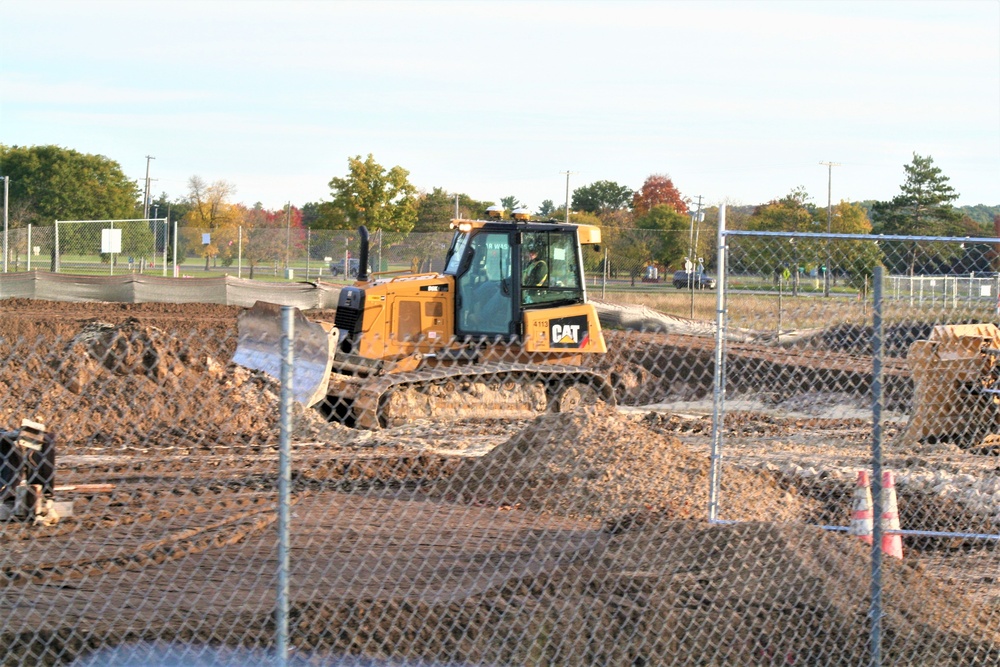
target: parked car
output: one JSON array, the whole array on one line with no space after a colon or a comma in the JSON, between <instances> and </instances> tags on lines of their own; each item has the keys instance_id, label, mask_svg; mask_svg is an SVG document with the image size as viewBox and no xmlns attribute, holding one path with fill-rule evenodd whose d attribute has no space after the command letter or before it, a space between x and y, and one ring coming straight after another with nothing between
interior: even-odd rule
<instances>
[{"instance_id":1,"label":"parked car","mask_svg":"<svg viewBox=\"0 0 1000 667\"><path fill-rule=\"evenodd\" d=\"M716 286L716 280L703 271L701 272L689 272L682 270L674 272L673 279L673 284L675 288L682 289L686 288L705 289L714 289Z\"/></svg>"},{"instance_id":2,"label":"parked car","mask_svg":"<svg viewBox=\"0 0 1000 667\"><path fill-rule=\"evenodd\" d=\"M332 276L344 275L344 265L345 259L330 262L329 268ZM350 277L356 277L358 273L359 263L359 258L350 258L348 261L348 268L347 275Z\"/></svg>"}]
</instances>

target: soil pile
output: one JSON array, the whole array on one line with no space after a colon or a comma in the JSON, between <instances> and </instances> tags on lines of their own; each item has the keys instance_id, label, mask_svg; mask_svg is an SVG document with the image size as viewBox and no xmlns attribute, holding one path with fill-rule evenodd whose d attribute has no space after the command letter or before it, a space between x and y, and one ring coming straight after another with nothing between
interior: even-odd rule
<instances>
[{"instance_id":1,"label":"soil pile","mask_svg":"<svg viewBox=\"0 0 1000 667\"><path fill-rule=\"evenodd\" d=\"M643 423L618 413L614 408L598 404L569 413L541 415L528 424L526 428L481 458L465 461L450 480L438 482L429 488L431 494L460 501L515 507L610 522L633 521L641 517L680 518L702 517L706 515L709 468L708 453L694 453L673 436L649 430ZM811 509L803 500L782 489L768 472L727 470L721 490L726 496L727 518L742 520L795 520Z\"/></svg>"},{"instance_id":2,"label":"soil pile","mask_svg":"<svg viewBox=\"0 0 1000 667\"><path fill-rule=\"evenodd\" d=\"M12 344L0 360L7 369L0 384L0 394L10 397L0 409L0 423L14 428L25 417L46 423L58 436L61 449L70 444L101 447L222 446L272 443L277 437L279 384L269 377L222 361L218 354L226 354L227 341L181 330L175 335L127 315L117 323L92 320L77 327L77 333L65 343L5 335ZM297 410L295 439L314 439L328 424L314 411Z\"/></svg>"}]
</instances>

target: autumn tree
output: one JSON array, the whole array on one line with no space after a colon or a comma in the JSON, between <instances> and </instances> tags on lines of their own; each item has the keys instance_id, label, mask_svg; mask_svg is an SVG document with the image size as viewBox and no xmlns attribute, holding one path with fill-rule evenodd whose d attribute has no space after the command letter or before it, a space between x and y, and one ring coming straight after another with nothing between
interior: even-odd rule
<instances>
[{"instance_id":1,"label":"autumn tree","mask_svg":"<svg viewBox=\"0 0 1000 667\"><path fill-rule=\"evenodd\" d=\"M677 213L686 214L688 210L686 203L668 175L658 174L653 174L646 179L639 191L634 193L632 199L632 209L636 216L641 216L657 205L667 205L673 208Z\"/></svg>"},{"instance_id":2,"label":"autumn tree","mask_svg":"<svg viewBox=\"0 0 1000 667\"><path fill-rule=\"evenodd\" d=\"M863 284L865 276L870 277L879 260L878 247L870 241L852 240L835 240L811 237L756 239L748 236L736 246L731 254L734 264L742 269L777 275L783 268L789 268L793 278L793 285L797 288L801 270L809 270L819 279L829 270L835 285L838 275L844 275L857 286ZM829 215L827 209L812 205L804 188L798 187L782 198L757 207L747 220L745 227L749 230L776 232L826 233ZM830 209L830 231L835 234L871 234L872 226L864 206L841 201Z\"/></svg>"},{"instance_id":3,"label":"autumn tree","mask_svg":"<svg viewBox=\"0 0 1000 667\"><path fill-rule=\"evenodd\" d=\"M864 286L866 277L869 283L875 268L882 260L878 246L873 241L844 240L835 240L830 242L828 247L831 275L835 285L839 274L846 274L847 280L857 287ZM859 204L842 201L832 207L830 227L833 234L872 234L872 224L865 208ZM820 228L826 224L826 210L816 212Z\"/></svg>"},{"instance_id":4,"label":"autumn tree","mask_svg":"<svg viewBox=\"0 0 1000 667\"><path fill-rule=\"evenodd\" d=\"M959 232L962 215L951 204L960 196L948 183L949 179L933 162L933 157L914 154L911 163L904 166L906 177L897 196L886 202L877 202L873 205L872 214L875 232L881 234L926 236L945 236ZM944 244L923 243L915 240L902 243L886 243L886 260L890 268L905 269L912 277L919 263L932 264L941 262L944 258L942 253L955 252Z\"/></svg>"},{"instance_id":5,"label":"autumn tree","mask_svg":"<svg viewBox=\"0 0 1000 667\"><path fill-rule=\"evenodd\" d=\"M212 260L221 261L226 265L231 264L237 250L233 245L238 239L238 232L242 219L241 211L228 201L235 191L234 185L222 180L209 184L196 175L190 178L187 204L190 208L183 221L186 231L185 244L198 255L205 258L205 270L208 271Z\"/></svg>"},{"instance_id":6,"label":"autumn tree","mask_svg":"<svg viewBox=\"0 0 1000 667\"><path fill-rule=\"evenodd\" d=\"M332 200L321 204L313 226L317 228L334 229L351 229L363 224L370 230L380 230L408 232L413 228L417 217L416 200L417 190L408 180L409 172L398 165L387 170L375 161L371 153L366 159L356 156L348 160L348 173L343 177L334 177L330 182Z\"/></svg>"},{"instance_id":7,"label":"autumn tree","mask_svg":"<svg viewBox=\"0 0 1000 667\"><path fill-rule=\"evenodd\" d=\"M627 207L632 203L635 192L627 187L611 181L601 180L574 190L572 197L572 208L576 210L598 213L610 211L616 211Z\"/></svg>"},{"instance_id":8,"label":"autumn tree","mask_svg":"<svg viewBox=\"0 0 1000 667\"><path fill-rule=\"evenodd\" d=\"M242 261L248 265L250 279L254 279L257 268L270 262L275 266L281 264L287 267L287 258L301 254L304 234L302 211L293 206L286 206L278 210L267 210L258 202L251 209L237 204L236 209L240 216L240 226L242 230Z\"/></svg>"}]
</instances>

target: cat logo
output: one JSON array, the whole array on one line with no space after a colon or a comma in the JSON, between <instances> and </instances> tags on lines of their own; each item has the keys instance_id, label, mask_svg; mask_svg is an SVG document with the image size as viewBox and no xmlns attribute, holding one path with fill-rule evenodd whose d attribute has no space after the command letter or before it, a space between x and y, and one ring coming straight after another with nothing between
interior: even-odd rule
<instances>
[{"instance_id":1,"label":"cat logo","mask_svg":"<svg viewBox=\"0 0 1000 667\"><path fill-rule=\"evenodd\" d=\"M585 348L589 342L589 336L588 319L586 315L554 319L550 322L550 346L556 348Z\"/></svg>"}]
</instances>

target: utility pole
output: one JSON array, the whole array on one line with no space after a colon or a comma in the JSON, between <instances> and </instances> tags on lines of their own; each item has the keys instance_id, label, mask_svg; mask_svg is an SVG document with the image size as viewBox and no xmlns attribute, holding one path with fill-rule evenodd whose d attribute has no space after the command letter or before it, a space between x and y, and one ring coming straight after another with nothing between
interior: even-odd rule
<instances>
[{"instance_id":1,"label":"utility pole","mask_svg":"<svg viewBox=\"0 0 1000 667\"><path fill-rule=\"evenodd\" d=\"M841 166L840 163L822 161L818 164L828 166L828 196L827 219L827 234L832 234L832 168L835 166ZM824 296L829 298L831 285L830 276L832 268L831 263L830 242L829 237L826 241L826 262L824 276Z\"/></svg>"},{"instance_id":2,"label":"utility pole","mask_svg":"<svg viewBox=\"0 0 1000 667\"><path fill-rule=\"evenodd\" d=\"M455 218L456 220L460 218L459 209L459 194L455 194Z\"/></svg>"},{"instance_id":3,"label":"utility pole","mask_svg":"<svg viewBox=\"0 0 1000 667\"><path fill-rule=\"evenodd\" d=\"M566 175L566 189L565 212L565 221L568 225L569 221L569 214L570 210L569 205L569 175L577 172L566 171L564 172L559 172Z\"/></svg>"},{"instance_id":4,"label":"utility pole","mask_svg":"<svg viewBox=\"0 0 1000 667\"><path fill-rule=\"evenodd\" d=\"M289 264L290 258L290 201L288 201L286 205L286 237L285 260L285 266L286 272L290 268Z\"/></svg>"},{"instance_id":5,"label":"utility pole","mask_svg":"<svg viewBox=\"0 0 1000 667\"><path fill-rule=\"evenodd\" d=\"M150 185L150 178L149 174L150 170L150 161L156 157L147 155L145 156L147 160L144 193L144 206L143 210L144 214L143 217L148 220L149 216L149 207Z\"/></svg>"}]
</instances>

